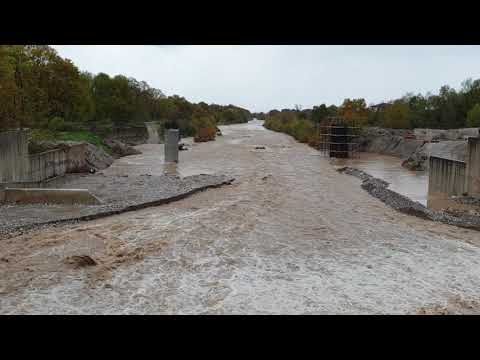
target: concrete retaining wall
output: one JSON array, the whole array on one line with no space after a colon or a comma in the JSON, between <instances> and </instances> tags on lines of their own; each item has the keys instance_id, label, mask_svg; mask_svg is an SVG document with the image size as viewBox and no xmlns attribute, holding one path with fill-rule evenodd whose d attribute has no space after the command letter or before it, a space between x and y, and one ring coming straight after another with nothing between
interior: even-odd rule
<instances>
[{"instance_id":1,"label":"concrete retaining wall","mask_svg":"<svg viewBox=\"0 0 480 360\"><path fill-rule=\"evenodd\" d=\"M28 155L28 136L26 131L7 131L0 134L0 187L5 187L12 184L16 184L29 183L34 184L46 180L64 175L67 173L84 172L88 171L89 167L87 163L87 152L88 144L82 143L63 148L32 155Z\"/></svg>"},{"instance_id":2,"label":"concrete retaining wall","mask_svg":"<svg viewBox=\"0 0 480 360\"><path fill-rule=\"evenodd\" d=\"M468 141L467 159L466 184L469 196L480 197L480 138L469 138Z\"/></svg>"},{"instance_id":3,"label":"concrete retaining wall","mask_svg":"<svg viewBox=\"0 0 480 360\"><path fill-rule=\"evenodd\" d=\"M66 151L59 149L37 154L30 156L30 170L29 174L28 181L33 182L37 182L56 177L65 175L67 168L67 160Z\"/></svg>"},{"instance_id":4,"label":"concrete retaining wall","mask_svg":"<svg viewBox=\"0 0 480 360\"><path fill-rule=\"evenodd\" d=\"M0 133L0 183L19 182L28 180L29 171L28 148L28 139L26 131L8 131L6 132Z\"/></svg>"},{"instance_id":5,"label":"concrete retaining wall","mask_svg":"<svg viewBox=\"0 0 480 360\"><path fill-rule=\"evenodd\" d=\"M446 198L450 196L460 196L466 192L466 166L465 162L440 158L431 156L429 160L429 175L428 196L434 198Z\"/></svg>"}]
</instances>

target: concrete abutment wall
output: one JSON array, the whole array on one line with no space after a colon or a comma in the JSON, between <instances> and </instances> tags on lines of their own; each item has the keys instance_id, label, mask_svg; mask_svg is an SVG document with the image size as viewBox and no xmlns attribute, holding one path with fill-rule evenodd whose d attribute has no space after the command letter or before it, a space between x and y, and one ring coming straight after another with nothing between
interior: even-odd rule
<instances>
[{"instance_id":1,"label":"concrete abutment wall","mask_svg":"<svg viewBox=\"0 0 480 360\"><path fill-rule=\"evenodd\" d=\"M466 192L466 166L465 162L435 157L431 156L429 162L429 173L428 196L434 198L446 198L450 196L460 196Z\"/></svg>"},{"instance_id":2,"label":"concrete abutment wall","mask_svg":"<svg viewBox=\"0 0 480 360\"><path fill-rule=\"evenodd\" d=\"M466 186L469 196L480 197L480 138L469 138L468 141L467 161L466 182Z\"/></svg>"},{"instance_id":3,"label":"concrete abutment wall","mask_svg":"<svg viewBox=\"0 0 480 360\"><path fill-rule=\"evenodd\" d=\"M28 143L28 136L26 131L8 131L6 132L0 133L0 183L18 182L27 181L29 174Z\"/></svg>"},{"instance_id":4,"label":"concrete abutment wall","mask_svg":"<svg viewBox=\"0 0 480 360\"><path fill-rule=\"evenodd\" d=\"M63 149L56 149L37 154L28 155L28 136L26 131L7 131L0 134L0 188L10 184L35 183L40 182L74 172L84 172L88 171L87 156L86 157L87 144L79 144L70 146Z\"/></svg>"},{"instance_id":5,"label":"concrete abutment wall","mask_svg":"<svg viewBox=\"0 0 480 360\"><path fill-rule=\"evenodd\" d=\"M447 198L451 196L460 196L464 194L473 197L480 197L480 138L471 138L468 139L468 144L466 162L442 158L431 156L429 162L429 177L428 194L429 198Z\"/></svg>"},{"instance_id":6,"label":"concrete abutment wall","mask_svg":"<svg viewBox=\"0 0 480 360\"><path fill-rule=\"evenodd\" d=\"M67 167L67 161L66 154L64 150L52 150L46 152L29 156L30 162L30 173L28 179L29 182L38 182L52 178L65 175Z\"/></svg>"}]
</instances>

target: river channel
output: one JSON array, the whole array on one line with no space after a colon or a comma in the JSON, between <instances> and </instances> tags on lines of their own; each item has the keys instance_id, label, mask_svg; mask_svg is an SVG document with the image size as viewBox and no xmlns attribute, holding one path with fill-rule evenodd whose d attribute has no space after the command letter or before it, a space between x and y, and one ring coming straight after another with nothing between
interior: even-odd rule
<instances>
[{"instance_id":1,"label":"river channel","mask_svg":"<svg viewBox=\"0 0 480 360\"><path fill-rule=\"evenodd\" d=\"M163 164L163 146L155 144L138 146L143 154L119 159L106 172L114 174L160 174L168 170L183 176L202 173L231 175L236 179L231 185L209 190L170 204L83 223L39 230L0 242L0 280L0 313L135 314L351 314L414 313L423 307L442 306L453 299L476 300L480 295L480 237L478 232L429 221L396 212L363 190L359 179L336 171L329 161L307 145L298 143L289 136L264 129L260 121L221 127L223 134L214 142L194 144L187 140L189 150L181 152L178 166L168 167ZM389 181L392 188L422 202L425 198L425 175L411 174L399 166L398 159L363 155L349 164ZM96 260L97 266L73 268L64 262L67 257L87 255Z\"/></svg>"}]
</instances>

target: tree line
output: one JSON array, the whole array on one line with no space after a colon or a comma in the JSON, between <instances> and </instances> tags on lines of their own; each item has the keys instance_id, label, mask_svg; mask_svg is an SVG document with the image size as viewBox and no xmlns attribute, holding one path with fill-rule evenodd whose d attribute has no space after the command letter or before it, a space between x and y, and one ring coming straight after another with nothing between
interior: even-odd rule
<instances>
[{"instance_id":1,"label":"tree line","mask_svg":"<svg viewBox=\"0 0 480 360\"><path fill-rule=\"evenodd\" d=\"M302 109L298 105L293 109L272 110L266 113L253 113L254 117L265 120L265 126L270 129L286 133L296 138L298 141L308 143L314 146L319 143L319 136L315 130L319 123L332 116L339 116L359 126L378 126L386 128L404 129L423 128L435 128L444 129L468 127L480 127L480 80L466 79L458 91L448 86L442 86L437 94L426 93L426 95L409 93L402 97L380 104L368 106L364 98L353 99L345 99L340 106L322 104L311 109Z\"/></svg>"},{"instance_id":2,"label":"tree line","mask_svg":"<svg viewBox=\"0 0 480 360\"><path fill-rule=\"evenodd\" d=\"M122 75L112 77L105 73L93 74L79 70L72 61L62 58L52 47L45 45L0 45L0 129L22 128L45 129L56 131L73 131L82 129L105 134L114 127L142 125L149 121L166 121L168 126L179 128L183 136L193 136L198 128L211 127L216 125L246 122L252 118L252 114L247 110L233 105L224 106L202 102L195 104L178 95L166 96L161 90L151 87L146 82Z\"/></svg>"}]
</instances>

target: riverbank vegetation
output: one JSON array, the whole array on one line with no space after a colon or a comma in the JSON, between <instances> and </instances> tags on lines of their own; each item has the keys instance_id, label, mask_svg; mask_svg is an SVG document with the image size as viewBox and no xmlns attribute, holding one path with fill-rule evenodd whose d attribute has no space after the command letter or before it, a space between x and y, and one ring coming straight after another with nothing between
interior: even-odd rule
<instances>
[{"instance_id":1,"label":"riverbank vegetation","mask_svg":"<svg viewBox=\"0 0 480 360\"><path fill-rule=\"evenodd\" d=\"M102 149L108 154L112 154L112 149L107 145L102 137L90 131L85 130L67 131L54 131L47 129L32 129L29 134L30 139L29 144L29 153L33 154L42 152L51 148L45 143L57 141L65 141L88 142Z\"/></svg>"},{"instance_id":2,"label":"riverbank vegetation","mask_svg":"<svg viewBox=\"0 0 480 360\"><path fill-rule=\"evenodd\" d=\"M317 126L329 116L341 116L357 126L376 126L395 129L429 128L438 129L450 129L466 127L480 127L480 79L475 80L469 79L462 83L461 87L458 91L448 86L442 86L437 94L426 93L426 95L409 93L401 98L379 104L367 106L365 99L347 99L339 106L322 104L311 109L301 109L298 105L294 109L272 110L267 113L253 113L254 117L265 120L265 128L286 133L292 136L299 141L314 145L318 143L320 137L315 130Z\"/></svg>"},{"instance_id":3,"label":"riverbank vegetation","mask_svg":"<svg viewBox=\"0 0 480 360\"><path fill-rule=\"evenodd\" d=\"M111 133L116 128L142 125L152 121L168 122L173 126L179 128L182 136L194 136L199 127L193 124L196 118L209 118L214 130L216 125L247 122L253 117L248 110L232 105L226 106L201 102L197 104L177 95L167 96L160 90L152 87L146 82L122 75L112 77L105 73L93 74L79 70L72 61L63 58L51 47L44 45L0 45L0 129L25 128L37 129L37 136L44 135L49 138L75 138L82 137L90 140L98 136L102 138Z\"/></svg>"},{"instance_id":4,"label":"riverbank vegetation","mask_svg":"<svg viewBox=\"0 0 480 360\"><path fill-rule=\"evenodd\" d=\"M216 134L216 123L214 119L210 116L204 116L200 117L195 117L193 120L193 126L195 130L194 141L197 142L204 142L211 141L215 140Z\"/></svg>"}]
</instances>

